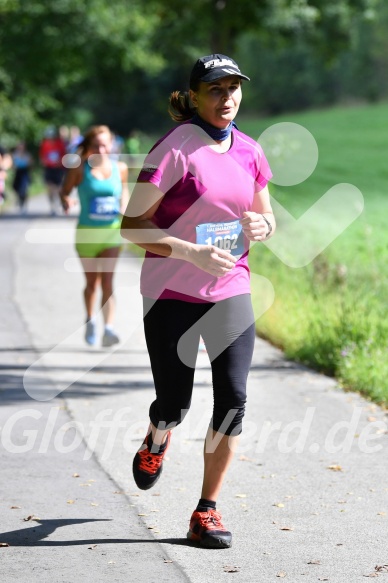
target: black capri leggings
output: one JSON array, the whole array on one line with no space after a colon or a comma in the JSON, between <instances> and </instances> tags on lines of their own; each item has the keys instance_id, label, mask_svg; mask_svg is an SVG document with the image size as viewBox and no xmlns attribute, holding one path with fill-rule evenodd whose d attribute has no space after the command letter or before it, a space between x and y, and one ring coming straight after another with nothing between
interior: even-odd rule
<instances>
[{"instance_id":1,"label":"black capri leggings","mask_svg":"<svg viewBox=\"0 0 388 583\"><path fill-rule=\"evenodd\" d=\"M211 364L213 385L214 403L211 427L215 430L227 435L237 435L241 432L246 400L246 382L252 359L255 336L255 326L250 294L244 294L214 303L193 303L177 300L156 300L143 298L145 337L150 358L156 393L156 398L150 406L150 420L156 428L173 427L181 423L190 406L193 388L195 367L200 334L204 340Z\"/></svg>"}]
</instances>

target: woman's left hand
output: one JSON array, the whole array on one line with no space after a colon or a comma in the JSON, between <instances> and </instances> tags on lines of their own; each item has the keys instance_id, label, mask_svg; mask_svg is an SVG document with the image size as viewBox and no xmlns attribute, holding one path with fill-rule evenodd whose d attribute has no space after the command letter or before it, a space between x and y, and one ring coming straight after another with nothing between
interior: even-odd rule
<instances>
[{"instance_id":1,"label":"woman's left hand","mask_svg":"<svg viewBox=\"0 0 388 583\"><path fill-rule=\"evenodd\" d=\"M269 228L267 223L264 218L263 215L255 212L250 211L243 213L243 217L240 221L241 226L242 224L242 229L246 237L251 241L262 241L266 240Z\"/></svg>"},{"instance_id":2,"label":"woman's left hand","mask_svg":"<svg viewBox=\"0 0 388 583\"><path fill-rule=\"evenodd\" d=\"M77 200L72 198L69 196L61 195L60 198L61 203L64 213L67 214L69 213L70 209L77 205Z\"/></svg>"}]
</instances>

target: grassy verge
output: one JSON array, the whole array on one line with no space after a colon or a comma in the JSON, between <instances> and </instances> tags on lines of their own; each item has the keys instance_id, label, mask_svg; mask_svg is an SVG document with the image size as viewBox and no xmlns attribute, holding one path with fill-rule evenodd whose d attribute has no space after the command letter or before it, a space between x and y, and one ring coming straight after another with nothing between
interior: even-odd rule
<instances>
[{"instance_id":1,"label":"grassy verge","mask_svg":"<svg viewBox=\"0 0 388 583\"><path fill-rule=\"evenodd\" d=\"M337 378L343 387L360 391L379 403L388 404L388 322L386 316L388 272L387 256L388 244L388 231L385 226L388 209L386 190L388 167L386 160L386 121L388 114L388 104L371 105L292 115L258 121L246 119L239 123L239 127L254 138L259 138L261 132L274 123L285 121L299 123L308 129L316 139L319 149L319 162L313 174L303 183L290 187L270 186L271 193L294 217L299 217L330 188L338 183L348 182L358 187L363 194L365 206L362 214L309 265L298 269L287 267L267 248L257 245L252 248L250 260L252 271L268 278L276 290L274 305L257 322L258 333L283 349L287 356ZM260 289L253 289L254 298L259 296Z\"/></svg>"}]
</instances>

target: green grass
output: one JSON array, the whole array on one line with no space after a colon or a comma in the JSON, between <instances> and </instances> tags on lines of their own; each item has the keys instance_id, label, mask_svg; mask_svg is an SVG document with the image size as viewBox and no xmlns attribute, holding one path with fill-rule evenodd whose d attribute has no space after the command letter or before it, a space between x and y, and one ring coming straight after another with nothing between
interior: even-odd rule
<instances>
[{"instance_id":1,"label":"green grass","mask_svg":"<svg viewBox=\"0 0 388 583\"><path fill-rule=\"evenodd\" d=\"M39 167L39 169L34 169L32 173L32 178L31 185L29 191L29 196L35 196L43 193L46 192L46 188L44 184L42 171Z\"/></svg>"},{"instance_id":2,"label":"green grass","mask_svg":"<svg viewBox=\"0 0 388 583\"><path fill-rule=\"evenodd\" d=\"M362 191L365 206L362 214L309 265L298 269L287 267L267 248L257 245L251 250L250 262L252 271L268 278L275 288L275 303L257 322L258 333L283 349L288 357L335 377L343 387L359 391L380 403L388 404L388 322L387 317L388 261L388 232L387 226L388 206L387 186L388 177L386 121L388 117L388 103L367 106L341 107L260 120L246 119L239 120L239 128L257 139L262 131L273 124L285 121L301 124L312 133L319 147L319 161L313 174L303 183L290 187L269 186L272 196L297 218L301 215L331 187L338 183L350 182ZM253 288L253 297L258 298L261 290Z\"/></svg>"}]
</instances>

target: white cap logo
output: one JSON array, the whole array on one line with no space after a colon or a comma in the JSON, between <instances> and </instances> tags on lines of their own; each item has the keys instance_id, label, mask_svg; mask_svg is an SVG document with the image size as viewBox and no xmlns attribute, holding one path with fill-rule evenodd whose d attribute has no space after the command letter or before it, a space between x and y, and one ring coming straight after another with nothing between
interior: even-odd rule
<instances>
[{"instance_id":1,"label":"white cap logo","mask_svg":"<svg viewBox=\"0 0 388 583\"><path fill-rule=\"evenodd\" d=\"M236 68L236 65L231 60L227 59L217 59L209 61L208 62L204 64L206 69L209 68L227 66L227 65Z\"/></svg>"}]
</instances>

